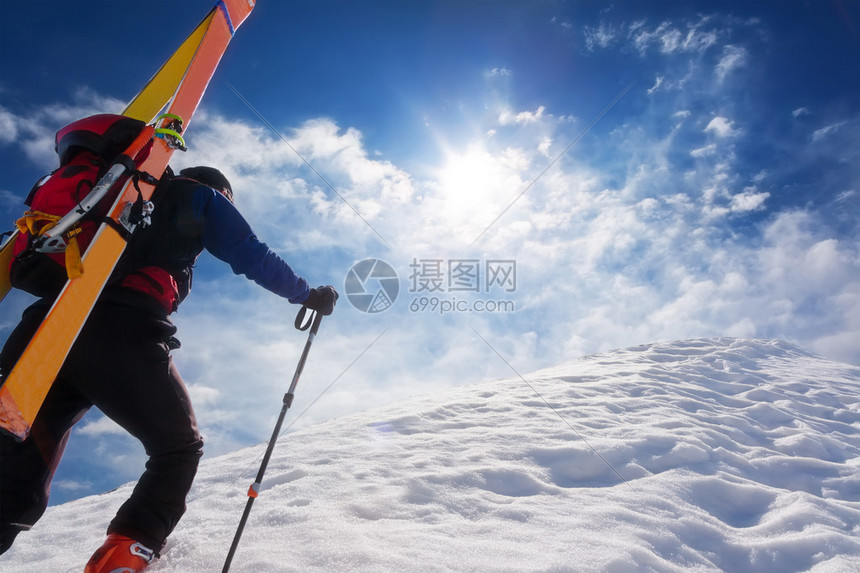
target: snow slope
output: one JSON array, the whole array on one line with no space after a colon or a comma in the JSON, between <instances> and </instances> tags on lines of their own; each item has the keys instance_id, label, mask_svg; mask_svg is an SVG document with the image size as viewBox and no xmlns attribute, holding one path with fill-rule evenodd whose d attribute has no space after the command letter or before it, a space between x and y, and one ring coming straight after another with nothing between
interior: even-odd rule
<instances>
[{"instance_id":1,"label":"snow slope","mask_svg":"<svg viewBox=\"0 0 860 573\"><path fill-rule=\"evenodd\" d=\"M254 572L388 571L407 572L478 571L860 571L860 367L830 362L784 342L737 339L709 339L647 345L584 358L520 378L483 383L375 409L281 436L231 571ZM153 571L220 572L263 451L262 444L203 463L186 513ZM55 507L0 560L3 572L78 572L103 537L103 528L130 491L131 483L115 491Z\"/></svg>"}]
</instances>

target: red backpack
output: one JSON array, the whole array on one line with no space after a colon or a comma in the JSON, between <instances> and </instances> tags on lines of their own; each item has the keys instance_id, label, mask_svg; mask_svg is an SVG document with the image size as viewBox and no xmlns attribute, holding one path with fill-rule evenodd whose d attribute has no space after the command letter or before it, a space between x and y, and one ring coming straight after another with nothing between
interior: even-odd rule
<instances>
[{"instance_id":1,"label":"red backpack","mask_svg":"<svg viewBox=\"0 0 860 573\"><path fill-rule=\"evenodd\" d=\"M119 115L103 114L85 118L68 125L56 133L55 148L60 160L60 167L33 187L25 202L29 209L17 223L19 233L13 248L13 257L10 267L10 283L15 287L40 297L56 296L67 280L75 278L83 272L80 259L93 238L101 222L108 219L106 215L129 176L128 171L112 185L103 198L86 212L82 203L115 161L122 159L122 155L144 129L145 122ZM83 216L67 231L45 243L43 234L56 225L59 219L76 209ZM126 164L137 175L136 167L149 155L152 143L147 143L132 160L135 165Z\"/></svg>"}]
</instances>

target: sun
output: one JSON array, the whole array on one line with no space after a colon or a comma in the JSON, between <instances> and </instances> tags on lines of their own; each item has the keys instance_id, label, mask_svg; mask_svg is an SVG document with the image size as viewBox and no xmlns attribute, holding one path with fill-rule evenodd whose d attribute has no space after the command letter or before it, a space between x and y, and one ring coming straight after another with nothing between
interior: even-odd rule
<instances>
[{"instance_id":1,"label":"sun","mask_svg":"<svg viewBox=\"0 0 860 573\"><path fill-rule=\"evenodd\" d=\"M491 153L482 142L473 142L461 151L447 150L444 155L445 159L443 164L435 173L436 207L441 215L451 222L472 222L477 223L490 219L506 201L520 190L523 180L521 175L526 163L519 158L517 152L509 149L499 153Z\"/></svg>"}]
</instances>

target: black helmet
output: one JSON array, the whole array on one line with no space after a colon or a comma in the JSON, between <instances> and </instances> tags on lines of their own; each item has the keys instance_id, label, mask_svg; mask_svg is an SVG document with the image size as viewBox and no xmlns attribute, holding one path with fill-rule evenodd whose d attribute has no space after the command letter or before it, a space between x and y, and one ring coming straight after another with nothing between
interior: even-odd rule
<instances>
[{"instance_id":1,"label":"black helmet","mask_svg":"<svg viewBox=\"0 0 860 573\"><path fill-rule=\"evenodd\" d=\"M206 166L196 166L182 169L179 174L182 177L186 177L195 180L220 192L233 203L233 195L231 186L228 180L221 171L215 168Z\"/></svg>"}]
</instances>

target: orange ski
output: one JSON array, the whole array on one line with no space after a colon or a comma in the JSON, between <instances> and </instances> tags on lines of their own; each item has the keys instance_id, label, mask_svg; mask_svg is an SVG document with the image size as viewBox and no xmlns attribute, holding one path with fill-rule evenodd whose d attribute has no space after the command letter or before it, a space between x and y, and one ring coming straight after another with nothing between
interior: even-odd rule
<instances>
[{"instance_id":1,"label":"orange ski","mask_svg":"<svg viewBox=\"0 0 860 573\"><path fill-rule=\"evenodd\" d=\"M68 281L13 370L0 388L0 428L22 440L28 436L34 419L70 349L125 248L125 239L109 225L102 224L82 260L84 271L81 277ZM122 114L149 122L164 110L168 122L177 117L187 126L234 32L250 13L255 0L220 0L188 38L149 81ZM138 169L147 173L160 174L165 170L175 148L172 137L156 137L151 153ZM137 191L130 180L120 193L108 216L118 222L126 205L137 200ZM151 197L154 186L141 181L140 188L144 201ZM154 131L163 133L166 126L156 122Z\"/></svg>"}]
</instances>

